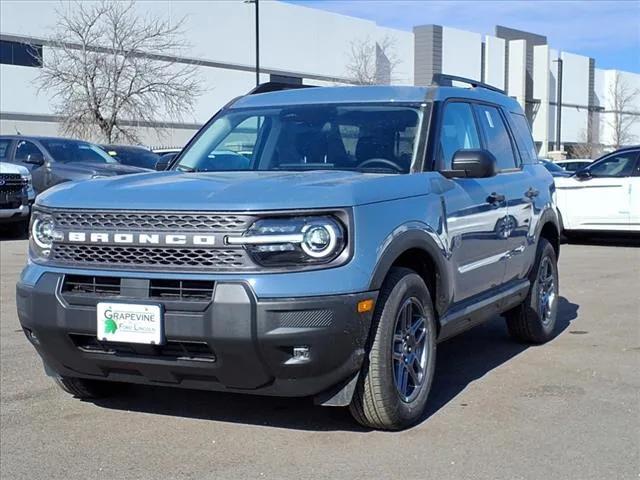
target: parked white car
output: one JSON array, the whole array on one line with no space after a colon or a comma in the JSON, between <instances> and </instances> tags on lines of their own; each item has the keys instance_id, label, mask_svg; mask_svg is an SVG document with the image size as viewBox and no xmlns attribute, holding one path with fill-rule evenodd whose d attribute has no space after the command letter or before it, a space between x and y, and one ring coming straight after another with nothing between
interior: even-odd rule
<instances>
[{"instance_id":1,"label":"parked white car","mask_svg":"<svg viewBox=\"0 0 640 480\"><path fill-rule=\"evenodd\" d=\"M640 232L640 145L621 149L604 156L570 177L555 177L557 192L557 204L564 230L568 232L593 230L606 231L633 231Z\"/></svg>"}]
</instances>

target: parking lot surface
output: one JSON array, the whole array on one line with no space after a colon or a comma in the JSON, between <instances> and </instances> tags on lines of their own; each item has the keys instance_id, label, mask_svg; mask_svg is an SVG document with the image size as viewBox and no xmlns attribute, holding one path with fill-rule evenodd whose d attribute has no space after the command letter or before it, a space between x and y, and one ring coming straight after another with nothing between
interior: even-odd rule
<instances>
[{"instance_id":1,"label":"parking lot surface","mask_svg":"<svg viewBox=\"0 0 640 480\"><path fill-rule=\"evenodd\" d=\"M346 410L314 407L309 400L267 398L139 386L116 398L95 403L78 401L60 391L44 373L39 358L23 336L15 311L15 284L25 260L26 240L0 242L0 338L1 400L0 477L8 479L214 479L257 478L292 479L318 478L379 479L637 479L640 474L640 249L612 244L563 246L560 258L561 301L557 337L545 346L529 347L510 341L501 317L438 346L436 374L425 420L415 427L402 433L367 432L356 425Z\"/></svg>"}]
</instances>

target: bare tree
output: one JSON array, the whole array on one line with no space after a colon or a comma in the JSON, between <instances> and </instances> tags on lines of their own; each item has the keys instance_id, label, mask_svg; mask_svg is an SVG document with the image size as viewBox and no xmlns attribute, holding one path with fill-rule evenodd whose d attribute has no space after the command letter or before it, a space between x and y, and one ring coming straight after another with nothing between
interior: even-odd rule
<instances>
[{"instance_id":1,"label":"bare tree","mask_svg":"<svg viewBox=\"0 0 640 480\"><path fill-rule=\"evenodd\" d=\"M362 85L388 84L395 79L394 75L397 68L401 62L397 55L396 42L394 38L390 36L386 36L376 42L369 37L353 40L350 45L346 69L348 78L353 84Z\"/></svg>"},{"instance_id":2,"label":"bare tree","mask_svg":"<svg viewBox=\"0 0 640 480\"><path fill-rule=\"evenodd\" d=\"M70 5L61 5L58 11L58 20L47 43L50 47L43 54L41 72L38 79L39 89L53 93L56 113L63 118L62 129L65 133L83 138L99 138L107 142L122 140L133 142L137 140L136 123L148 125L160 132L159 118L178 120L185 114L192 111L197 98L202 92L195 64L178 63L176 57L189 46L182 38L183 19L175 23L148 15L142 16L135 12L135 1L117 1L83 2L78 0Z\"/></svg>"},{"instance_id":3,"label":"bare tree","mask_svg":"<svg viewBox=\"0 0 640 480\"><path fill-rule=\"evenodd\" d=\"M579 142L571 147L571 158L581 158L596 159L603 153L602 145L596 142L588 135L587 130L583 130L581 133Z\"/></svg>"},{"instance_id":4,"label":"bare tree","mask_svg":"<svg viewBox=\"0 0 640 480\"><path fill-rule=\"evenodd\" d=\"M635 140L635 136L631 134L632 127L640 118L640 112L633 111L636 101L640 95L640 90L631 88L625 80L621 76L619 72L616 72L612 82L609 87L608 96L609 94L611 111L607 116L606 123L612 131L612 146L616 149L629 144Z\"/></svg>"}]
</instances>

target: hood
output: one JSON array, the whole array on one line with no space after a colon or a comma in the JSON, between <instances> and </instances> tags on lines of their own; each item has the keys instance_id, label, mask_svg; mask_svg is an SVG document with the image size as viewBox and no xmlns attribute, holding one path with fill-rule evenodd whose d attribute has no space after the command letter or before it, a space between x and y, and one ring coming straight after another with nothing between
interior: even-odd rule
<instances>
[{"instance_id":1,"label":"hood","mask_svg":"<svg viewBox=\"0 0 640 480\"><path fill-rule=\"evenodd\" d=\"M143 168L125 165L118 163L114 163L110 164L106 163L78 162L71 162L69 163L65 163L65 170L80 173L96 174L98 175L103 174L107 176L119 175L136 173L149 172L149 170Z\"/></svg>"},{"instance_id":2,"label":"hood","mask_svg":"<svg viewBox=\"0 0 640 480\"><path fill-rule=\"evenodd\" d=\"M29 170L22 166L6 162L0 162L0 174L19 174L25 176L30 176Z\"/></svg>"},{"instance_id":3,"label":"hood","mask_svg":"<svg viewBox=\"0 0 640 480\"><path fill-rule=\"evenodd\" d=\"M64 183L47 191L38 197L38 205L63 208L159 210L207 211L245 211L347 207L428 194L431 173L404 175L382 175L340 171L284 172L257 172L187 173L168 171L79 182Z\"/></svg>"}]
</instances>

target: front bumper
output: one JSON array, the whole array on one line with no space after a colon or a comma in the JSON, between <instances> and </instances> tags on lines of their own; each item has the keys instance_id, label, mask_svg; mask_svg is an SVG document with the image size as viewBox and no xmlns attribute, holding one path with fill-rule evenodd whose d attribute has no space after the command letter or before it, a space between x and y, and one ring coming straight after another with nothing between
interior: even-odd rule
<instances>
[{"instance_id":1,"label":"front bumper","mask_svg":"<svg viewBox=\"0 0 640 480\"><path fill-rule=\"evenodd\" d=\"M57 375L75 377L200 389L286 396L310 396L333 390L352 379L359 370L365 355L365 346L371 321L371 312L357 313L358 301L377 297L375 292L316 297L281 299L258 299L248 283L237 281L217 281L209 301L158 301L138 295L135 289L124 290L117 296L92 295L70 296L63 291L65 274L49 272L44 274L33 284L19 283L17 287L18 316L27 336L41 356L47 368ZM107 345L96 342L96 304L100 301L152 302L163 304L166 345L162 347L147 345ZM293 347L309 347L309 359L293 357Z\"/></svg>"},{"instance_id":2,"label":"front bumper","mask_svg":"<svg viewBox=\"0 0 640 480\"><path fill-rule=\"evenodd\" d=\"M0 205L0 223L8 223L25 220L29 217L31 210L31 204L27 202L23 202L21 205L14 207L10 208L6 208L2 205Z\"/></svg>"}]
</instances>

